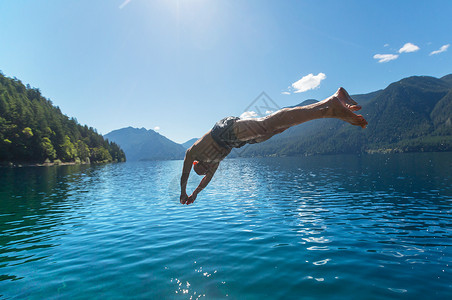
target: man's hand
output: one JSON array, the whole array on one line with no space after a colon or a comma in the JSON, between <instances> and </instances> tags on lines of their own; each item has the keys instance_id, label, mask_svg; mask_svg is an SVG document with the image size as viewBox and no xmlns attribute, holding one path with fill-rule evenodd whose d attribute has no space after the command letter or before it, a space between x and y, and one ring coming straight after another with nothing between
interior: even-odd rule
<instances>
[{"instance_id":1,"label":"man's hand","mask_svg":"<svg viewBox=\"0 0 452 300\"><path fill-rule=\"evenodd\" d=\"M186 202L187 205L191 204L195 201L197 197L197 193L195 192L193 192L192 195L189 196L187 201Z\"/></svg>"},{"instance_id":2,"label":"man's hand","mask_svg":"<svg viewBox=\"0 0 452 300\"><path fill-rule=\"evenodd\" d=\"M188 195L185 193L183 194L181 194L180 199L180 203L182 204L186 204L189 199Z\"/></svg>"}]
</instances>

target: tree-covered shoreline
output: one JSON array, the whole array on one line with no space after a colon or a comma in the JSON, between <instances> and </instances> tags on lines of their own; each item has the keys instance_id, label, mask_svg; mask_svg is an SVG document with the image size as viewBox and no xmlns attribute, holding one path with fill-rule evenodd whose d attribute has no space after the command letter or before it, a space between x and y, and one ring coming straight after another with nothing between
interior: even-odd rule
<instances>
[{"instance_id":1,"label":"tree-covered shoreline","mask_svg":"<svg viewBox=\"0 0 452 300\"><path fill-rule=\"evenodd\" d=\"M50 100L42 96L39 89L26 86L17 78L9 78L0 73L0 165L54 165L72 163L92 163L121 162L125 161L125 154L117 144L106 140L91 127L80 125L75 118L70 118L62 113L59 107L54 106Z\"/></svg>"}]
</instances>

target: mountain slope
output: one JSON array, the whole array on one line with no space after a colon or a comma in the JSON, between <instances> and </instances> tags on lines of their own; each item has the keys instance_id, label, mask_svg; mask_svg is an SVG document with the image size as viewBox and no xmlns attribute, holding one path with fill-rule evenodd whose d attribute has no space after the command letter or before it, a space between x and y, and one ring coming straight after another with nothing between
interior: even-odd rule
<instances>
[{"instance_id":1,"label":"mountain slope","mask_svg":"<svg viewBox=\"0 0 452 300\"><path fill-rule=\"evenodd\" d=\"M177 159L183 159L185 151L186 150L183 146L172 141L152 130L147 130L144 128L139 129L137 128L128 127L112 131L104 136L105 137L121 146L127 157L128 161L158 160Z\"/></svg>"},{"instance_id":2,"label":"mountain slope","mask_svg":"<svg viewBox=\"0 0 452 300\"><path fill-rule=\"evenodd\" d=\"M364 105L370 102L375 98L381 94L383 90L379 90L377 91L365 94L352 95L352 98L356 101L361 105Z\"/></svg>"},{"instance_id":3,"label":"mountain slope","mask_svg":"<svg viewBox=\"0 0 452 300\"><path fill-rule=\"evenodd\" d=\"M449 131L447 130L451 127L452 111L452 88L435 106L430 115L434 124L436 128L435 133L442 135L447 135Z\"/></svg>"},{"instance_id":4,"label":"mountain slope","mask_svg":"<svg viewBox=\"0 0 452 300\"><path fill-rule=\"evenodd\" d=\"M440 78L443 81L448 84L451 89L452 87L452 74L447 75Z\"/></svg>"},{"instance_id":5,"label":"mountain slope","mask_svg":"<svg viewBox=\"0 0 452 300\"><path fill-rule=\"evenodd\" d=\"M181 144L184 148L185 149L187 149L191 147L198 139L199 138L193 138Z\"/></svg>"}]
</instances>

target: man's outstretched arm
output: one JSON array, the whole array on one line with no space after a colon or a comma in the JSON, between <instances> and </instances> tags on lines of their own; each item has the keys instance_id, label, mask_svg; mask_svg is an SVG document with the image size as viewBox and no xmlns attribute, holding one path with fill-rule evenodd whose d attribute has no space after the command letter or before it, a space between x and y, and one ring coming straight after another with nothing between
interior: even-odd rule
<instances>
[{"instance_id":1,"label":"man's outstretched arm","mask_svg":"<svg viewBox=\"0 0 452 300\"><path fill-rule=\"evenodd\" d=\"M187 205L193 203L196 199L197 195L207 186L213 177L219 165L219 163L210 166L208 171L201 181L198 186L188 198L188 200L186 203Z\"/></svg>"},{"instance_id":2,"label":"man's outstretched arm","mask_svg":"<svg viewBox=\"0 0 452 300\"><path fill-rule=\"evenodd\" d=\"M188 149L185 155L183 167L181 179L181 188L180 203L185 204L189 198L186 192L186 188L188 180L193 163L194 159L192 157L190 153L190 149Z\"/></svg>"}]
</instances>

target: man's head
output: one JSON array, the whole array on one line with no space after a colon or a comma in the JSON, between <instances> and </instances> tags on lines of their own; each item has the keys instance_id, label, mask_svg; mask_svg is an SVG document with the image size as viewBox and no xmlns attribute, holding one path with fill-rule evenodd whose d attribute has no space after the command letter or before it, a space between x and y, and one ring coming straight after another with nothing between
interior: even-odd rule
<instances>
[{"instance_id":1,"label":"man's head","mask_svg":"<svg viewBox=\"0 0 452 300\"><path fill-rule=\"evenodd\" d=\"M199 175L206 175L212 167L211 163L202 162L196 161L193 162L195 172Z\"/></svg>"}]
</instances>

